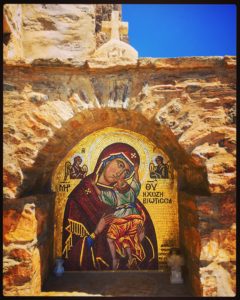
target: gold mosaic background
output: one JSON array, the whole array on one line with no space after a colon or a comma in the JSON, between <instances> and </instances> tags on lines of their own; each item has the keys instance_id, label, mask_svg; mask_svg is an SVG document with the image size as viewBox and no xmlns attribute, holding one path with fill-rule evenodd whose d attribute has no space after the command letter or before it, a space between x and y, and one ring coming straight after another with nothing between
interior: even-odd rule
<instances>
[{"instance_id":1,"label":"gold mosaic background","mask_svg":"<svg viewBox=\"0 0 240 300\"><path fill-rule=\"evenodd\" d=\"M96 162L102 150L107 146L113 143L118 142L126 143L134 147L138 152L140 156L140 160L139 175L141 183L141 190L138 198L144 205L147 209L150 215L154 225L158 244L158 253L159 269L164 268L166 258L171 247L179 247L179 229L178 210L177 187L177 175L174 169L168 179L154 179L150 178L149 167L150 163L154 163L156 156L161 155L164 159L164 163L169 162L171 170L171 163L165 153L154 145L149 139L144 136L131 131L115 128L108 127L103 130L96 131L83 139L71 150L67 154L57 167L54 172L52 179L52 190L56 192L54 231L54 257L62 255L62 228L64 211L68 195L80 181L82 179L75 179L65 178L65 162L73 163L73 159L76 155L80 155L83 160L82 164L86 165L88 169L88 174L93 172Z\"/></svg>"}]
</instances>

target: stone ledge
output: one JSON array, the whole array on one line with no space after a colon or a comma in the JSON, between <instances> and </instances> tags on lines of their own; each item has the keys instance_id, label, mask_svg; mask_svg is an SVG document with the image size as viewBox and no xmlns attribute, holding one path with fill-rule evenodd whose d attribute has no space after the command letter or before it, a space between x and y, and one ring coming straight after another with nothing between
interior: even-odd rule
<instances>
[{"instance_id":1,"label":"stone ledge","mask_svg":"<svg viewBox=\"0 0 240 300\"><path fill-rule=\"evenodd\" d=\"M164 69L191 69L212 68L221 67L225 65L232 65L236 64L236 59L234 60L235 56L195 56L189 57L164 58L147 58L139 59L139 67L149 68Z\"/></svg>"},{"instance_id":2,"label":"stone ledge","mask_svg":"<svg viewBox=\"0 0 240 300\"><path fill-rule=\"evenodd\" d=\"M195 56L191 57L162 58L141 58L132 63L123 61L123 64L109 65L98 63L93 65L90 60L83 61L69 58L71 59L62 60L57 58L53 59L15 60L4 60L4 67L12 66L17 67L38 67L36 66L45 67L56 67L72 68L82 70L82 69L91 71L102 70L109 70L109 71L125 69L151 69L174 70L190 70L212 68L220 67L231 68L236 68L236 56Z\"/></svg>"}]
</instances>

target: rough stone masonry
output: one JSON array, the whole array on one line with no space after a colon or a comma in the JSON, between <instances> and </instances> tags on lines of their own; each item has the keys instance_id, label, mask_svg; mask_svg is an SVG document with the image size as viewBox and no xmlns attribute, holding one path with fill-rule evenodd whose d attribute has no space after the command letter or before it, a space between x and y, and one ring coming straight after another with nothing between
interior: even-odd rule
<instances>
[{"instance_id":1,"label":"rough stone masonry","mask_svg":"<svg viewBox=\"0 0 240 300\"><path fill-rule=\"evenodd\" d=\"M3 125L4 141L4 162L3 169L4 191L3 239L4 245L4 271L3 286L5 295L41 295L41 286L49 271L53 233L52 225L54 196L48 189L48 182L54 167L62 158L68 146L72 144L75 138L73 128L91 133L95 121L100 122L99 114L91 112L96 109L108 116L101 120L102 126L109 124L119 112L119 121L114 123L119 127L127 117L130 130L139 122L138 113L152 124L168 127L177 139L179 146L170 147L172 155L177 157L181 148L196 167L206 168L209 194L192 191L185 185L179 195L180 233L181 246L186 257L189 279L195 296L233 296L236 291L236 118L236 58L231 56L217 57L153 58L144 58L138 59L136 50L129 45L126 32L113 42L110 34L101 30L102 22L111 20L112 11L118 11L121 19L121 4L4 4L4 45L4 117ZM189 164L179 166L179 171L191 177ZM119 111L129 111L129 117ZM86 124L90 117L91 123Z\"/></svg>"}]
</instances>

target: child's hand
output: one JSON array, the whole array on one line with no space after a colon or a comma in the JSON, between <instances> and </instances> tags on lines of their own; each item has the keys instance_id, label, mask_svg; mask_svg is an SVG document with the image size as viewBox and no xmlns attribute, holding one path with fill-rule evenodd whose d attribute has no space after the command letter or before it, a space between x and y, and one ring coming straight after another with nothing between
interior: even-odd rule
<instances>
[{"instance_id":1,"label":"child's hand","mask_svg":"<svg viewBox=\"0 0 240 300\"><path fill-rule=\"evenodd\" d=\"M91 182L94 187L96 184L94 180L92 179L91 178Z\"/></svg>"}]
</instances>

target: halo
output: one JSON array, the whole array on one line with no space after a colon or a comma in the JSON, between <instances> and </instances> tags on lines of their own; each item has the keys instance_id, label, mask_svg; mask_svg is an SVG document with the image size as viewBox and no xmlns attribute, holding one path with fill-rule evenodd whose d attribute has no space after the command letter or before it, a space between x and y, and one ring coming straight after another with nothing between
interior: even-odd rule
<instances>
[{"instance_id":1,"label":"halo","mask_svg":"<svg viewBox=\"0 0 240 300\"><path fill-rule=\"evenodd\" d=\"M165 163L168 159L168 158L165 154L165 153L159 151L157 154L155 152L154 155L152 158L152 161L155 165L156 163L156 159L158 156L162 156L163 158L163 162Z\"/></svg>"},{"instance_id":2,"label":"halo","mask_svg":"<svg viewBox=\"0 0 240 300\"><path fill-rule=\"evenodd\" d=\"M118 157L116 156L121 155L123 156L120 158L124 158L126 162L132 165L133 168L134 165L129 159L123 152L119 152L117 153L112 154L114 155L110 155L104 158L101 162L97 170L96 171L96 175L97 175L95 180L95 184L96 183L100 184L98 183L99 175L99 171L102 167L102 166L105 162L107 160L112 156ZM132 169L132 171L128 177L124 179L128 180L132 177L134 173L134 169Z\"/></svg>"},{"instance_id":3,"label":"halo","mask_svg":"<svg viewBox=\"0 0 240 300\"><path fill-rule=\"evenodd\" d=\"M82 160L83 163L84 160L82 154L78 153L74 153L74 154L71 158L71 164L73 164L74 160L75 157L80 156Z\"/></svg>"},{"instance_id":4,"label":"halo","mask_svg":"<svg viewBox=\"0 0 240 300\"><path fill-rule=\"evenodd\" d=\"M150 141L146 137L134 132L123 129L117 129L109 127L104 129L94 133L97 135L95 140L92 144L88 152L87 160L86 164L88 165L89 169L91 169L90 163L91 165L94 161L94 165L95 165L99 156L103 149L110 145L114 143L121 142L128 144L136 149L139 155L141 160L140 162L139 171L142 175L140 177L140 182L144 182L148 175L148 168L150 161L150 147L155 145ZM91 172L94 170L92 168ZM102 135L101 133L102 130Z\"/></svg>"}]
</instances>

